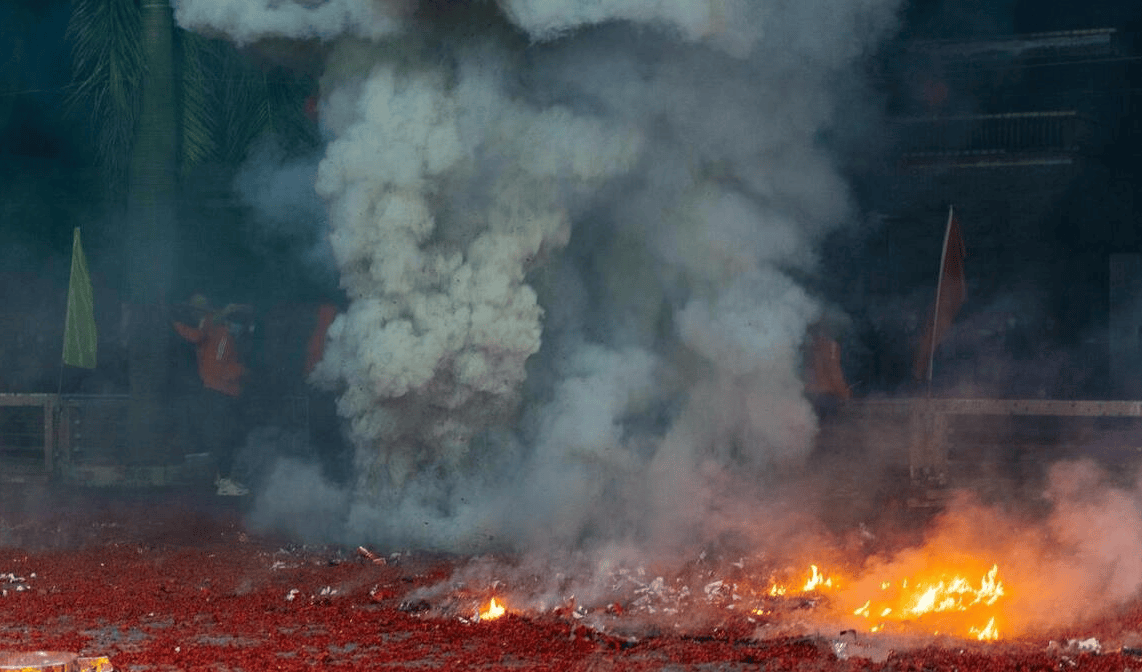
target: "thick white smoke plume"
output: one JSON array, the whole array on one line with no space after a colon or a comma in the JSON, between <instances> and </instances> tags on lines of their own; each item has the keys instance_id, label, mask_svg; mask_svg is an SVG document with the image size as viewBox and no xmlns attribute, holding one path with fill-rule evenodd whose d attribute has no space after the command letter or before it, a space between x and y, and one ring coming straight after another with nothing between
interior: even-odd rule
<instances>
[{"instance_id":1,"label":"thick white smoke plume","mask_svg":"<svg viewBox=\"0 0 1142 672\"><path fill-rule=\"evenodd\" d=\"M314 185L329 206L332 249L351 305L330 328L328 348L312 382L335 390L357 451L358 477L333 535L466 550L500 544L575 546L592 540L675 545L733 529L754 513L744 503L765 490L767 477L796 467L808 452L817 424L799 376L801 340L823 309L793 278L815 272L815 246L826 232L855 218L844 184L820 139L838 112L837 85L894 25L897 0L807 0L791 3L756 0L502 0L496 5L483 2L251 2L180 0L176 16L183 27L228 34L238 41L319 37L333 42L321 83L321 124L329 142ZM268 525L279 521L269 497L260 515ZM282 471L281 488L302 472L294 465ZM288 517L302 516L293 500Z\"/></svg>"}]
</instances>

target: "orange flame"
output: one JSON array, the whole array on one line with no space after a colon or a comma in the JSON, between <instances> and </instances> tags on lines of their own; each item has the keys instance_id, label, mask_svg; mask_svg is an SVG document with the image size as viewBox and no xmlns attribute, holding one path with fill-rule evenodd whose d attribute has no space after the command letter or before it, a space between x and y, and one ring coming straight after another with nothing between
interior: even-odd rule
<instances>
[{"instance_id":1,"label":"orange flame","mask_svg":"<svg viewBox=\"0 0 1142 672\"><path fill-rule=\"evenodd\" d=\"M810 565L811 569L811 575L802 588L802 592L809 592L823 588L832 587L832 579L820 574L817 565Z\"/></svg>"},{"instance_id":2,"label":"orange flame","mask_svg":"<svg viewBox=\"0 0 1142 672\"><path fill-rule=\"evenodd\" d=\"M886 621L935 623L983 641L993 641L1000 637L996 617L989 611L1006 593L1003 583L998 579L998 566L994 564L976 585L959 573L933 572L922 578L901 580L895 588L893 582L880 583L881 595L865 601L863 605L852 611L854 615L876 622L869 627L872 632L882 629ZM984 625L973 624L976 619Z\"/></svg>"},{"instance_id":3,"label":"orange flame","mask_svg":"<svg viewBox=\"0 0 1142 672\"><path fill-rule=\"evenodd\" d=\"M831 590L837 594L836 601L841 604L849 604L848 613L869 620L869 632L880 632L889 622L906 623L938 628L942 631L986 641L995 641L1001 636L994 611L996 603L1006 595L1005 587L999 579L998 564L993 564L980 580L974 583L957 569L952 571L926 570L916 576L895 580L864 580L842 589L840 581L822 571L815 564L810 566L808 577L798 591L792 590L782 583L773 582L767 592L770 597L784 596L793 592L807 593Z\"/></svg>"},{"instance_id":4,"label":"orange flame","mask_svg":"<svg viewBox=\"0 0 1142 672\"><path fill-rule=\"evenodd\" d=\"M493 597L490 601L489 606L484 610L478 611L478 621L493 620L503 616L506 612L506 608Z\"/></svg>"},{"instance_id":5,"label":"orange flame","mask_svg":"<svg viewBox=\"0 0 1142 672\"><path fill-rule=\"evenodd\" d=\"M801 587L799 592L819 592L825 589L834 588L833 578L825 575L821 572L817 564L811 564L809 576ZM768 594L773 597L783 596L789 593L789 589L786 585L774 582L768 590Z\"/></svg>"}]
</instances>

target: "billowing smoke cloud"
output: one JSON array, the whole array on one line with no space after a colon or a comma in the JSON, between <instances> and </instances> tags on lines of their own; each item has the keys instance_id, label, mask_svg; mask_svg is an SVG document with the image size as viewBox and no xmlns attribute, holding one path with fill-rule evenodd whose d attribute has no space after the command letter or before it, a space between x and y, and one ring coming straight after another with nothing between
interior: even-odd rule
<instances>
[{"instance_id":1,"label":"billowing smoke cloud","mask_svg":"<svg viewBox=\"0 0 1142 672\"><path fill-rule=\"evenodd\" d=\"M321 37L333 41L321 83L321 125L329 141L316 176L316 192L328 203L332 249L350 305L331 327L326 353L311 382L335 390L357 452L358 476L333 535L467 550L492 544L571 545L617 539L644 544L682 544L751 524L744 504L806 457L817 425L799 376L801 339L823 309L794 279L817 271L814 249L825 233L854 219L846 187L820 139L839 110L831 91L894 25L897 0L766 2L751 0L506 0L493 4L385 2L257 3L181 0L176 17L185 28L223 32L242 42L268 37ZM277 471L279 489L310 476L293 464ZM328 497L313 510L328 512Z\"/></svg>"}]
</instances>

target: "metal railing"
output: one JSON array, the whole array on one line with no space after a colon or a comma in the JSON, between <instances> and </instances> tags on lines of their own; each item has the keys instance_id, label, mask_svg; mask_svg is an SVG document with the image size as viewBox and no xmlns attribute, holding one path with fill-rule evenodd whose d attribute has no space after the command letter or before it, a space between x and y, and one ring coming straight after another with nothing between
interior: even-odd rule
<instances>
[{"instance_id":1,"label":"metal railing","mask_svg":"<svg viewBox=\"0 0 1142 672\"><path fill-rule=\"evenodd\" d=\"M967 474L1021 455L1029 462L1062 454L1082 455L1112 462L1125 459L1133 461L1142 456L1142 402L1125 400L978 399L963 398L914 398L910 399L858 400L844 404L846 420L852 426L858 419L864 428L874 430L881 438L891 435L906 447L906 466L913 486L934 500L939 498L934 493L963 481Z\"/></svg>"},{"instance_id":2,"label":"metal railing","mask_svg":"<svg viewBox=\"0 0 1142 672\"><path fill-rule=\"evenodd\" d=\"M46 479L53 471L57 457L54 424L59 397L52 394L20 394L2 393L0 397L0 472L6 480Z\"/></svg>"},{"instance_id":3,"label":"metal railing","mask_svg":"<svg viewBox=\"0 0 1142 672\"><path fill-rule=\"evenodd\" d=\"M962 161L1004 163L1008 162L1063 161L1079 151L1084 134L1081 116L1075 111L1050 111L942 117L897 119L901 156L905 163L918 163L935 159L958 159Z\"/></svg>"},{"instance_id":4,"label":"metal railing","mask_svg":"<svg viewBox=\"0 0 1142 672\"><path fill-rule=\"evenodd\" d=\"M124 463L128 441L127 419L130 397L126 395L60 395L44 393L2 393L0 397L0 482L41 481L65 474L80 465ZM248 400L245 423L248 427L271 426L294 430L289 436L292 441L306 441L309 427L309 397L296 395L277 398L252 398Z\"/></svg>"}]
</instances>

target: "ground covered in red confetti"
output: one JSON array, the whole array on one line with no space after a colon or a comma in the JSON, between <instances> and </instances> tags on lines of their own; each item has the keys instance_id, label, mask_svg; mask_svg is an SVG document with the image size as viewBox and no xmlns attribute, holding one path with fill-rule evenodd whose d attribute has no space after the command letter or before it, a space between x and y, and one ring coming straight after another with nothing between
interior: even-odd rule
<instances>
[{"instance_id":1,"label":"ground covered in red confetti","mask_svg":"<svg viewBox=\"0 0 1142 672\"><path fill-rule=\"evenodd\" d=\"M404 551L373 559L353 548L300 546L285 539L254 535L243 528L241 503L170 495L124 496L40 492L35 498L13 497L0 515L0 651L63 651L110 658L116 670L297 670L320 669L705 670L1121 670L1142 668L1142 648L1092 649L1079 643L1101 636L1107 641L1142 628L1142 608L1128 610L1053 638L983 644L953 640L897 647L867 639L849 641L836 632L790 634L775 638L759 637L755 619L734 612L682 632L631 625L622 636L586 626L574 611L554 609L544 613L510 612L500 619L479 621L470 612L427 604L416 596L449 581L468 558ZM621 605L611 617L622 621Z\"/></svg>"}]
</instances>

